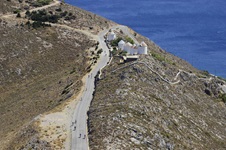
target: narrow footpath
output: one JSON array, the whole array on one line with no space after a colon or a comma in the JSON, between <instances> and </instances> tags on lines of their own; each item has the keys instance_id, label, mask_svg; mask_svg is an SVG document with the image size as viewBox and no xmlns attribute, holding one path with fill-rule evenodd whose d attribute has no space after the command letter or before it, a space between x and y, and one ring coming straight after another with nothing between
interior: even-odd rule
<instances>
[{"instance_id":1,"label":"narrow footpath","mask_svg":"<svg viewBox=\"0 0 226 150\"><path fill-rule=\"evenodd\" d=\"M41 9L46 9L53 6L60 5L61 1L59 0L53 0L53 2L47 5L46 5L39 7L33 8L29 10L30 12L34 11L43 10ZM5 18L16 18L16 15L18 14L7 14L0 16L0 17ZM24 11L19 14L22 14L20 15L24 17L26 12L27 11Z\"/></svg>"}]
</instances>

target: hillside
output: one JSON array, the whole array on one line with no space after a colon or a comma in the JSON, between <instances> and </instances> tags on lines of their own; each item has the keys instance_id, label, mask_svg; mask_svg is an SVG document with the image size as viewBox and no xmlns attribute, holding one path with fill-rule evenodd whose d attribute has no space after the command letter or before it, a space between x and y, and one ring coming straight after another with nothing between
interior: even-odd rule
<instances>
[{"instance_id":1,"label":"hillside","mask_svg":"<svg viewBox=\"0 0 226 150\"><path fill-rule=\"evenodd\" d=\"M27 10L29 10L33 8L37 8L42 6L47 5L57 0L1 0L0 5L0 14L7 14L21 12Z\"/></svg>"},{"instance_id":2,"label":"hillside","mask_svg":"<svg viewBox=\"0 0 226 150\"><path fill-rule=\"evenodd\" d=\"M113 23L103 18L70 5L57 3L50 7L45 7L45 9L33 11L32 9L42 7L31 5L30 1L23 1L22 3L13 0L9 1L4 0L4 3L1 3L1 11L5 14L0 15L0 44L0 117L3 121L0 122L0 141L1 149L5 149L8 144L8 149L18 149L28 141L33 136L37 134L37 130L35 126L32 122L36 116L49 111L73 97L79 93L83 84L81 79L89 71L91 66L94 65L98 57L96 53L98 46L96 36L97 30L108 27ZM15 5L20 11L21 16L17 18L12 9ZM29 15L25 9L23 5L29 5ZM52 22L45 22L44 18L52 18Z\"/></svg>"},{"instance_id":3,"label":"hillside","mask_svg":"<svg viewBox=\"0 0 226 150\"><path fill-rule=\"evenodd\" d=\"M226 149L225 141L226 137L225 126L226 108L224 103L220 97L223 93L218 84L225 84L216 77L212 76L205 72L199 71L186 62L166 52L154 44L143 37L137 34L138 41L145 41L148 46L150 54L141 56L136 62L119 63L121 58L116 55L113 59L110 65L105 68L102 72L101 80L97 80L96 85L96 89L89 113L89 140L91 149L95 150L104 149L197 149Z\"/></svg>"},{"instance_id":4,"label":"hillside","mask_svg":"<svg viewBox=\"0 0 226 150\"><path fill-rule=\"evenodd\" d=\"M100 54L99 32L117 24L99 16L76 7L54 0L1 0L0 5L0 58L0 120L0 150L25 149L63 149L66 139L70 147L71 129L64 126L65 116L71 117L67 111L64 115L60 114L63 108L73 109L73 106L68 106L72 100L76 106L77 99L84 89L83 77L95 66ZM220 86L226 82L204 71L198 70L183 60L168 53L144 37L130 29L130 33L140 42L145 41L149 49L149 55L143 55L136 61L121 63L121 52L117 51L111 52L114 56L110 64L102 70L101 79L96 81L96 90L88 113L89 139L90 149L211 149L225 149L226 129L226 114L225 101L226 97ZM57 112L61 115L52 115L40 119L43 114L53 114ZM128 37L125 33L119 31L117 36ZM54 117L59 118L60 126L55 122ZM66 124L70 127L72 120L67 120ZM40 123L46 125L44 129L41 129ZM60 130L65 132L62 137Z\"/></svg>"}]
</instances>

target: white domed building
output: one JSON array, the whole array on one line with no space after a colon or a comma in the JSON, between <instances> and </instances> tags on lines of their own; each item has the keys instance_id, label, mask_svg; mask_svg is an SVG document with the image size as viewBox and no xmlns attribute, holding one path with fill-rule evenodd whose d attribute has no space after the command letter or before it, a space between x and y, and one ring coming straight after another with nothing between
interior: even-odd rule
<instances>
[{"instance_id":1,"label":"white domed building","mask_svg":"<svg viewBox=\"0 0 226 150\"><path fill-rule=\"evenodd\" d=\"M125 43L122 39L118 44L118 48L122 50L124 50L124 47Z\"/></svg>"},{"instance_id":2,"label":"white domed building","mask_svg":"<svg viewBox=\"0 0 226 150\"><path fill-rule=\"evenodd\" d=\"M147 54L147 50L148 52L147 48L147 44L143 41L142 41L138 49L138 54Z\"/></svg>"},{"instance_id":3,"label":"white domed building","mask_svg":"<svg viewBox=\"0 0 226 150\"><path fill-rule=\"evenodd\" d=\"M131 54L132 50L132 46L133 46L131 43L127 42L124 47L124 51L125 51L130 54Z\"/></svg>"},{"instance_id":4,"label":"white domed building","mask_svg":"<svg viewBox=\"0 0 226 150\"><path fill-rule=\"evenodd\" d=\"M138 54L148 54L148 49L147 45L143 40L139 45L133 44L132 46L132 44L128 42L126 44L122 39L118 44L119 49L126 51L127 53L131 55Z\"/></svg>"},{"instance_id":5,"label":"white domed building","mask_svg":"<svg viewBox=\"0 0 226 150\"><path fill-rule=\"evenodd\" d=\"M108 33L107 38L108 41L112 41L112 40L116 39L116 33L115 35L114 31L110 31L112 32Z\"/></svg>"}]
</instances>

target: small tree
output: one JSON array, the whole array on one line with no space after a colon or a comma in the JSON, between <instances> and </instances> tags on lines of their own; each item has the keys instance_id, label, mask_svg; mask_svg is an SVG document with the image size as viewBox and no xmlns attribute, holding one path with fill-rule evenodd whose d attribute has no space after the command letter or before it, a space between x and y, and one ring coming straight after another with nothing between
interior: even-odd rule
<instances>
[{"instance_id":1,"label":"small tree","mask_svg":"<svg viewBox=\"0 0 226 150\"><path fill-rule=\"evenodd\" d=\"M104 50L100 49L97 51L97 54L101 54L103 51Z\"/></svg>"},{"instance_id":2,"label":"small tree","mask_svg":"<svg viewBox=\"0 0 226 150\"><path fill-rule=\"evenodd\" d=\"M226 103L226 94L223 94L220 96L223 102Z\"/></svg>"},{"instance_id":3,"label":"small tree","mask_svg":"<svg viewBox=\"0 0 226 150\"><path fill-rule=\"evenodd\" d=\"M21 18L21 14L19 13L18 12L16 17L18 18Z\"/></svg>"},{"instance_id":4,"label":"small tree","mask_svg":"<svg viewBox=\"0 0 226 150\"><path fill-rule=\"evenodd\" d=\"M112 54L114 57L117 53L117 52L116 48L113 48Z\"/></svg>"},{"instance_id":5,"label":"small tree","mask_svg":"<svg viewBox=\"0 0 226 150\"><path fill-rule=\"evenodd\" d=\"M118 39L113 40L110 42L111 46L118 46L118 43L123 39L120 37L116 38Z\"/></svg>"},{"instance_id":6,"label":"small tree","mask_svg":"<svg viewBox=\"0 0 226 150\"><path fill-rule=\"evenodd\" d=\"M30 16L30 14L31 14L29 10L27 10L25 14L27 15L25 16Z\"/></svg>"},{"instance_id":7,"label":"small tree","mask_svg":"<svg viewBox=\"0 0 226 150\"><path fill-rule=\"evenodd\" d=\"M134 44L134 43L133 39L127 36L125 40L130 43L133 44Z\"/></svg>"},{"instance_id":8,"label":"small tree","mask_svg":"<svg viewBox=\"0 0 226 150\"><path fill-rule=\"evenodd\" d=\"M27 21L26 24L28 26L29 30L31 25L30 21Z\"/></svg>"}]
</instances>

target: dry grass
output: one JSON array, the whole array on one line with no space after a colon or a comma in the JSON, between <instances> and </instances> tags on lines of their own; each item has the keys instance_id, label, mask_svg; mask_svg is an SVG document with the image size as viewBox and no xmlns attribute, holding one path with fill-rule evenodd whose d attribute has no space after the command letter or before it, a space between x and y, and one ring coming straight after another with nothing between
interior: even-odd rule
<instances>
[{"instance_id":1,"label":"dry grass","mask_svg":"<svg viewBox=\"0 0 226 150\"><path fill-rule=\"evenodd\" d=\"M79 91L82 85L81 79L86 72L86 69L89 64L88 59L87 50L92 47L95 43L86 36L80 33L61 28L54 28L54 27L35 30L28 29L25 27L5 26L1 24L0 33L2 35L1 39L0 54L1 60L0 71L1 69L0 78L0 91L1 95L0 100L0 115L2 120L0 124L1 129L0 136L5 138L1 138L1 142L6 140L7 136L5 135L11 135L10 132L14 132L21 128L22 125L32 120L36 116L53 108Z\"/></svg>"},{"instance_id":2,"label":"dry grass","mask_svg":"<svg viewBox=\"0 0 226 150\"><path fill-rule=\"evenodd\" d=\"M1 0L0 3L0 14L13 13L15 11L20 11L18 12L24 11L28 9L35 8L29 4L31 4L31 2L35 2L38 0Z\"/></svg>"},{"instance_id":3,"label":"dry grass","mask_svg":"<svg viewBox=\"0 0 226 150\"><path fill-rule=\"evenodd\" d=\"M81 79L87 72L91 62L92 55L91 51L94 51L97 42L87 36L66 26L69 26L78 29L85 29L89 32L97 33L101 29L109 27L112 23L105 19L80 9L65 4L60 6L62 10L61 12L55 11L59 6L48 8L48 11L59 14L64 11L71 13L73 20L65 21L63 16L58 23L65 26L58 26L33 29L24 24L27 19L9 18L2 20L0 18L0 34L2 35L0 38L0 97L0 117L3 121L0 122L0 137L0 145L5 146L9 144L9 149L23 146L27 142L33 140L32 135L34 129L31 126L32 132L29 132L30 127L23 127L33 120L38 115L51 110L79 92L82 85ZM24 6L28 5L30 9L32 6L24 2L19 4L17 0L12 0L9 2L5 0L0 2L1 13L13 12L16 9L24 11Z\"/></svg>"}]
</instances>

